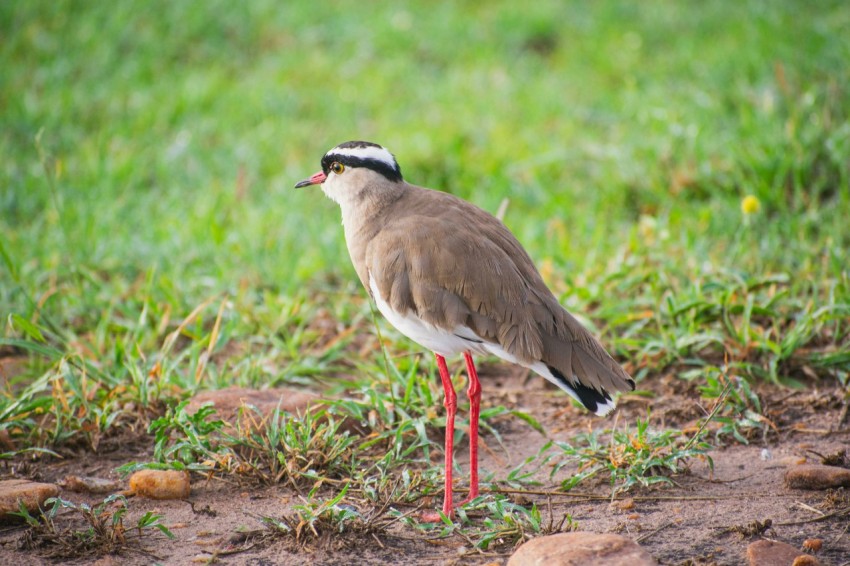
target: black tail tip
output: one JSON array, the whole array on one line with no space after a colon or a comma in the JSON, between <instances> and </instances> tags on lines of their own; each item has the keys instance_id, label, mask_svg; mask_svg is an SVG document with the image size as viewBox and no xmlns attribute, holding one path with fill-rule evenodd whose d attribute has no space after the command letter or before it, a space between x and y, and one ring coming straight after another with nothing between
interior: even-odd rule
<instances>
[{"instance_id":1,"label":"black tail tip","mask_svg":"<svg viewBox=\"0 0 850 566\"><path fill-rule=\"evenodd\" d=\"M564 375L554 367L547 365L548 369L563 387L575 393L578 398L585 408L594 413L598 412L600 406L605 405L610 405L612 400L608 392L604 390L599 390L584 385L578 380L573 381L566 379Z\"/></svg>"}]
</instances>

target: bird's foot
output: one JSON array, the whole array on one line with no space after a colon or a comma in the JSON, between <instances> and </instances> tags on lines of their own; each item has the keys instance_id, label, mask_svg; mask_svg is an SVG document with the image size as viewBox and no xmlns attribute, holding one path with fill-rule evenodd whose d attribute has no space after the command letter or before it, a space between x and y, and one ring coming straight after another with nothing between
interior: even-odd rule
<instances>
[{"instance_id":1,"label":"bird's foot","mask_svg":"<svg viewBox=\"0 0 850 566\"><path fill-rule=\"evenodd\" d=\"M443 521L443 515L451 519L454 517L454 508L452 507L447 513L444 508L443 514L436 510L424 510L420 515L420 521L427 523L439 523ZM466 498L456 505L460 507L467 505L480 495L476 492L470 492Z\"/></svg>"},{"instance_id":2,"label":"bird's foot","mask_svg":"<svg viewBox=\"0 0 850 566\"><path fill-rule=\"evenodd\" d=\"M443 523L443 514L435 509L428 509L419 514L419 520L425 523ZM453 517L450 515L445 515L450 519Z\"/></svg>"},{"instance_id":3,"label":"bird's foot","mask_svg":"<svg viewBox=\"0 0 850 566\"><path fill-rule=\"evenodd\" d=\"M464 499L459 503L459 506L464 506L470 503L479 496L477 495L479 494L470 494Z\"/></svg>"},{"instance_id":4,"label":"bird's foot","mask_svg":"<svg viewBox=\"0 0 850 566\"><path fill-rule=\"evenodd\" d=\"M449 495L444 499L442 507L442 514L440 511L433 509L427 510L423 510L420 515L420 521L427 523L442 523L445 516L450 520L454 517L454 507L452 503L452 498L450 492Z\"/></svg>"}]
</instances>

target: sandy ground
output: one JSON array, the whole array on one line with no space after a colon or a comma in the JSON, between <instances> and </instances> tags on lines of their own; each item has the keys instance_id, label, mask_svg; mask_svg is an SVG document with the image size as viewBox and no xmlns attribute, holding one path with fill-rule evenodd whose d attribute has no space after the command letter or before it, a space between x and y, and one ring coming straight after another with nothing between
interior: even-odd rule
<instances>
[{"instance_id":1,"label":"sandy ground","mask_svg":"<svg viewBox=\"0 0 850 566\"><path fill-rule=\"evenodd\" d=\"M782 480L787 467L804 459L813 464L819 460L811 451L829 454L849 447L850 429L837 427L842 407L842 391L832 388L794 392L787 390L762 390L766 413L777 428L765 438L756 438L748 445L733 444L713 451L714 473L704 461L692 461L690 472L674 477L677 485L635 490L621 497L632 501L609 501L610 485L592 480L574 491L603 498L568 495L527 495L542 508L544 517L570 514L581 530L619 533L635 539L663 564L743 564L747 545L758 538L781 540L799 548L806 539L823 539L823 550L817 555L824 565L850 564L850 516L821 516L850 506L850 492L801 491L787 488ZM439 540L398 522L386 532L365 536L340 549L332 540L302 548L284 540L252 543L243 533L263 530L260 516L279 516L299 501L297 494L286 486L260 487L222 479L209 481L195 478L190 501L131 500L130 521L147 510L162 513L176 540L154 533L144 539L144 552L126 550L119 556L102 557L99 564L186 564L207 562L218 548L246 550L216 557L217 563L237 565L322 564L505 564L511 549L479 553L459 536ZM535 378L527 382L525 374L497 366L482 369L485 402L519 408L535 415L554 439L565 439L592 426L599 428L611 427L615 421L645 415L648 400L624 398L616 416L603 421L568 405L563 396ZM4 463L0 476L56 481L70 474L116 478L114 468L131 460L143 459L152 448L146 436L134 440L126 438L105 442L99 453L23 465L19 462ZM507 450L485 435L480 467L498 479L545 443L546 439L516 418L495 422ZM676 379L661 379L641 385L657 393L652 405L654 424L686 428L703 414L698 396ZM24 531L23 527L0 527L0 564L91 564L95 559L44 558L36 552L15 549ZM772 520L772 528L754 536L738 533L756 521ZM63 492L66 500L97 502L100 497ZM545 472L539 478L547 484L530 489L553 492L555 488ZM466 449L460 445L455 454L465 471ZM463 473L455 475L461 487L466 478ZM563 480L567 470L554 479Z\"/></svg>"}]
</instances>

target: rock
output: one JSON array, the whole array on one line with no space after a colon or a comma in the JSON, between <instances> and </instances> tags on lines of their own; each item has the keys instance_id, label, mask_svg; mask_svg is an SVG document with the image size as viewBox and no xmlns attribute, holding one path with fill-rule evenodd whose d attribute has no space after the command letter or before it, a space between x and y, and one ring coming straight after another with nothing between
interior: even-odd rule
<instances>
[{"instance_id":1,"label":"rock","mask_svg":"<svg viewBox=\"0 0 850 566\"><path fill-rule=\"evenodd\" d=\"M187 499L190 494L190 477L188 471L166 470L140 470L131 476L129 482L130 491L140 496L161 500L168 499Z\"/></svg>"},{"instance_id":2,"label":"rock","mask_svg":"<svg viewBox=\"0 0 850 566\"><path fill-rule=\"evenodd\" d=\"M586 532L573 532L556 534L533 539L520 546L508 561L506 566L649 566L658 564L653 557L632 540L615 534L601 534Z\"/></svg>"},{"instance_id":3,"label":"rock","mask_svg":"<svg viewBox=\"0 0 850 566\"><path fill-rule=\"evenodd\" d=\"M46 499L59 495L59 489L56 485L50 484L33 482L22 479L0 480L0 521L16 520L15 516L9 514L19 512L19 502L22 502L29 512L36 512Z\"/></svg>"},{"instance_id":4,"label":"rock","mask_svg":"<svg viewBox=\"0 0 850 566\"><path fill-rule=\"evenodd\" d=\"M829 466L816 464L806 464L789 468L785 474L785 480L787 485L792 488L816 490L840 487L850 487L850 470L833 466Z\"/></svg>"},{"instance_id":5,"label":"rock","mask_svg":"<svg viewBox=\"0 0 850 566\"><path fill-rule=\"evenodd\" d=\"M239 414L239 409L244 405L251 405L257 408L262 416L252 412L246 412L243 416L242 425L251 428L252 424L270 416L278 406L286 413L303 415L313 406L319 403L322 398L312 393L290 389L278 389L258 390L245 388L233 387L220 390L201 392L194 396L186 406L186 412L191 415L198 411L205 403L212 402L216 409L216 417L234 425Z\"/></svg>"},{"instance_id":6,"label":"rock","mask_svg":"<svg viewBox=\"0 0 850 566\"><path fill-rule=\"evenodd\" d=\"M607 508L611 511L626 511L634 509L635 505L633 498L627 498L625 499L612 501Z\"/></svg>"},{"instance_id":7,"label":"rock","mask_svg":"<svg viewBox=\"0 0 850 566\"><path fill-rule=\"evenodd\" d=\"M801 465L806 463L807 461L806 457L802 456L786 456L777 460L777 464L787 467L796 466Z\"/></svg>"},{"instance_id":8,"label":"rock","mask_svg":"<svg viewBox=\"0 0 850 566\"><path fill-rule=\"evenodd\" d=\"M224 389L200 392L192 398L186 408L186 412L190 414L195 413L204 403L211 402L215 405L219 417L231 420L243 404L256 406L264 415L271 414L280 405L281 410L293 414L302 414L314 403L321 399L318 395L303 391L281 388L262 390L234 387Z\"/></svg>"},{"instance_id":9,"label":"rock","mask_svg":"<svg viewBox=\"0 0 850 566\"><path fill-rule=\"evenodd\" d=\"M750 544L747 549L747 556L750 566L772 566L797 564L796 560L800 557L809 558L816 560L813 562L804 562L800 564L808 566L815 566L820 563L813 557L806 555L801 551L790 545L782 542L769 540L760 540Z\"/></svg>"},{"instance_id":10,"label":"rock","mask_svg":"<svg viewBox=\"0 0 850 566\"><path fill-rule=\"evenodd\" d=\"M118 491L122 488L119 482L102 478L71 475L64 478L59 484L62 488L70 491L77 492L100 494Z\"/></svg>"},{"instance_id":11,"label":"rock","mask_svg":"<svg viewBox=\"0 0 850 566\"><path fill-rule=\"evenodd\" d=\"M220 390L201 392L194 396L186 406L186 412L191 415L198 411L205 403L212 402L216 409L216 417L234 426L239 425L244 430L264 429L264 422L279 406L281 411L293 415L305 415L307 411L320 409L324 407L321 397L313 393L291 389L280 388L263 390L233 387ZM353 419L344 419L340 427L341 431L364 433ZM250 405L256 407L260 415L253 411L243 411L241 422L237 423L240 408L244 405ZM337 423L341 417L337 417Z\"/></svg>"}]
</instances>

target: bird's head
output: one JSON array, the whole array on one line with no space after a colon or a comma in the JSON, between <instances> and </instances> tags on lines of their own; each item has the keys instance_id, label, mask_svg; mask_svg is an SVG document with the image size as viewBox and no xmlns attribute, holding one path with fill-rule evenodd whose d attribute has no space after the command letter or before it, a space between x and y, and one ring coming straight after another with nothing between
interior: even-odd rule
<instances>
[{"instance_id":1,"label":"bird's head","mask_svg":"<svg viewBox=\"0 0 850 566\"><path fill-rule=\"evenodd\" d=\"M340 204L368 189L376 190L388 183L394 185L403 181L401 171L393 155L380 145L364 141L350 141L341 144L328 151L322 158L320 171L296 184L295 188L320 184L324 193L331 199Z\"/></svg>"}]
</instances>

